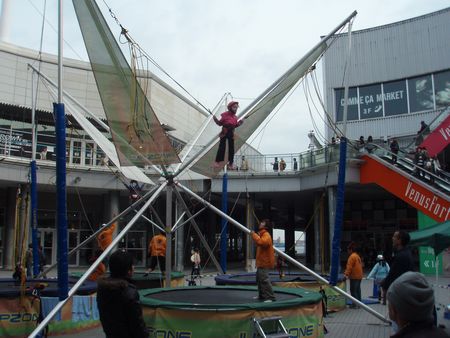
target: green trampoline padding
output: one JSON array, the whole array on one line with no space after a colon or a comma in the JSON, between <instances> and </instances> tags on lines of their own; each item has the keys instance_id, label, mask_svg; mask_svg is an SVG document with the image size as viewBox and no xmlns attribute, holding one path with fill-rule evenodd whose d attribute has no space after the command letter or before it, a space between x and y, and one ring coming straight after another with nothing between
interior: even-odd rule
<instances>
[{"instance_id":1,"label":"green trampoline padding","mask_svg":"<svg viewBox=\"0 0 450 338\"><path fill-rule=\"evenodd\" d=\"M170 289L167 288L161 289L140 290L140 301L143 306L156 308L185 309L197 310L198 309L216 311L233 309L234 310L256 309L256 310L292 307L296 307L300 305L315 304L322 300L322 296L319 292L310 291L299 288L287 288L273 287L277 301L269 303L262 302L254 298L258 293L257 287L249 286L199 286L195 287L185 287Z\"/></svg>"},{"instance_id":2,"label":"green trampoline padding","mask_svg":"<svg viewBox=\"0 0 450 338\"><path fill-rule=\"evenodd\" d=\"M133 275L132 280L140 281L141 280L158 280L166 278L162 275L162 274L158 272L154 272L150 273L146 276L143 276L147 273L143 271L135 271ZM180 278L184 278L184 273L180 272L171 272L171 279ZM81 278L85 272L74 272L69 275L72 277L77 278Z\"/></svg>"}]
</instances>

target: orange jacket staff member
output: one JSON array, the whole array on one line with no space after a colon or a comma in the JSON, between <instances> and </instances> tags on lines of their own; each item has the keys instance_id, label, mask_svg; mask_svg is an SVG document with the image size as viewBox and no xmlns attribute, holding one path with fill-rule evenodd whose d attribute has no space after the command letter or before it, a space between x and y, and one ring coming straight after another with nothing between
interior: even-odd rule
<instances>
[{"instance_id":1,"label":"orange jacket staff member","mask_svg":"<svg viewBox=\"0 0 450 338\"><path fill-rule=\"evenodd\" d=\"M162 234L158 234L153 237L149 244L148 249L148 255L151 256L150 263L150 267L148 271L149 272L153 271L158 264L161 272L165 272L165 266L166 244L166 237Z\"/></svg>"},{"instance_id":2,"label":"orange jacket staff member","mask_svg":"<svg viewBox=\"0 0 450 338\"><path fill-rule=\"evenodd\" d=\"M271 227L268 219L260 221L258 234L252 231L251 234L253 241L257 244L256 255L256 268L257 266L256 280L258 287L258 297L254 297L265 302L271 302L275 300L275 298L269 277L269 270L274 268L275 262L274 248L273 247L272 238L269 232Z\"/></svg>"},{"instance_id":3,"label":"orange jacket staff member","mask_svg":"<svg viewBox=\"0 0 450 338\"><path fill-rule=\"evenodd\" d=\"M113 224L105 229L99 234L97 238L98 244L102 251L104 251L112 242L113 234L116 228L117 224L113 222Z\"/></svg>"},{"instance_id":4,"label":"orange jacket staff member","mask_svg":"<svg viewBox=\"0 0 450 338\"><path fill-rule=\"evenodd\" d=\"M106 267L104 263L102 261L93 272L89 275L88 280L93 281L97 281L99 277L100 277L106 273ZM95 253L95 254L89 261L91 264L95 262L102 253L102 251L101 250L97 250Z\"/></svg>"},{"instance_id":5,"label":"orange jacket staff member","mask_svg":"<svg viewBox=\"0 0 450 338\"><path fill-rule=\"evenodd\" d=\"M345 279L350 279L350 292L353 297L361 301L361 282L363 275L363 271L362 262L360 257L357 252L356 247L356 243L352 242L348 245L347 249L349 256L347 262L346 268L344 274ZM349 308L360 308L356 304L352 304Z\"/></svg>"}]
</instances>

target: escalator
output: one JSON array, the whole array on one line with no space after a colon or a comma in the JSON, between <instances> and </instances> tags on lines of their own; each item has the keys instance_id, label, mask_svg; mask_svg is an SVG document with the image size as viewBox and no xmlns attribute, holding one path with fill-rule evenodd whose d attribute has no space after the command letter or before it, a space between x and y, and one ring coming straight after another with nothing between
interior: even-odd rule
<instances>
[{"instance_id":1,"label":"escalator","mask_svg":"<svg viewBox=\"0 0 450 338\"><path fill-rule=\"evenodd\" d=\"M440 113L430 124L423 132L418 135L416 144L420 147L426 148L429 156L433 157L437 155L447 147L450 143L450 107L448 107Z\"/></svg>"},{"instance_id":2,"label":"escalator","mask_svg":"<svg viewBox=\"0 0 450 338\"><path fill-rule=\"evenodd\" d=\"M438 222L443 222L450 219L450 184L446 176L423 170L412 163L410 159L399 156L395 165L391 161L391 153L384 149L378 148L373 154L365 154L361 156L363 163L360 170L360 183L363 184L375 183L415 208L421 211ZM423 174L420 178L417 176L421 169Z\"/></svg>"}]
</instances>

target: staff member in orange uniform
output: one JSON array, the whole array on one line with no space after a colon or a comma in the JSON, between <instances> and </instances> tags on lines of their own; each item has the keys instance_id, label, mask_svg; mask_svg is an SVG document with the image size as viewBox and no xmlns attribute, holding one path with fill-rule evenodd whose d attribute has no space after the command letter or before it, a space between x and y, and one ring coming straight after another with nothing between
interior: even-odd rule
<instances>
[{"instance_id":1,"label":"staff member in orange uniform","mask_svg":"<svg viewBox=\"0 0 450 338\"><path fill-rule=\"evenodd\" d=\"M148 248L148 255L151 256L150 263L150 267L147 272L148 273L152 272L158 264L162 273L166 272L165 271L165 266L166 244L166 237L161 233L154 236L150 242Z\"/></svg>"},{"instance_id":2,"label":"staff member in orange uniform","mask_svg":"<svg viewBox=\"0 0 450 338\"><path fill-rule=\"evenodd\" d=\"M350 280L350 292L353 297L361 301L361 281L363 277L363 271L362 262L360 257L357 252L356 247L356 243L352 242L348 245L347 249L349 256L347 262L346 268L344 274L344 278ZM359 306L353 303L349 308L359 308Z\"/></svg>"},{"instance_id":3,"label":"staff member in orange uniform","mask_svg":"<svg viewBox=\"0 0 450 338\"><path fill-rule=\"evenodd\" d=\"M271 284L269 276L269 270L274 268L275 262L275 258L272 238L269 232L270 230L270 221L266 219L260 222L258 234L253 231L251 233L253 241L257 244L256 253L256 268L257 266L256 280L258 287L258 297L254 297L265 302L271 302L275 300L275 296Z\"/></svg>"},{"instance_id":4,"label":"staff member in orange uniform","mask_svg":"<svg viewBox=\"0 0 450 338\"><path fill-rule=\"evenodd\" d=\"M117 225L118 224L114 223L111 226L107 227L99 234L97 238L98 244L102 251L103 251L112 243L113 235Z\"/></svg>"}]
</instances>

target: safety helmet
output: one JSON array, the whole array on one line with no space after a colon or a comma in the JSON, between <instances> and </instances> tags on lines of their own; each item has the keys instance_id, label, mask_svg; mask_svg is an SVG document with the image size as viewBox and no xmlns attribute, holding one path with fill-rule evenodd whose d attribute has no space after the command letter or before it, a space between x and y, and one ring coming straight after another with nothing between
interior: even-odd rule
<instances>
[{"instance_id":1,"label":"safety helmet","mask_svg":"<svg viewBox=\"0 0 450 338\"><path fill-rule=\"evenodd\" d=\"M227 108L230 110L232 106L236 104L239 105L239 102L235 101L232 101L227 104Z\"/></svg>"},{"instance_id":2,"label":"safety helmet","mask_svg":"<svg viewBox=\"0 0 450 338\"><path fill-rule=\"evenodd\" d=\"M377 254L377 261L379 261L384 260L384 259L383 255L379 254L378 256Z\"/></svg>"}]
</instances>

